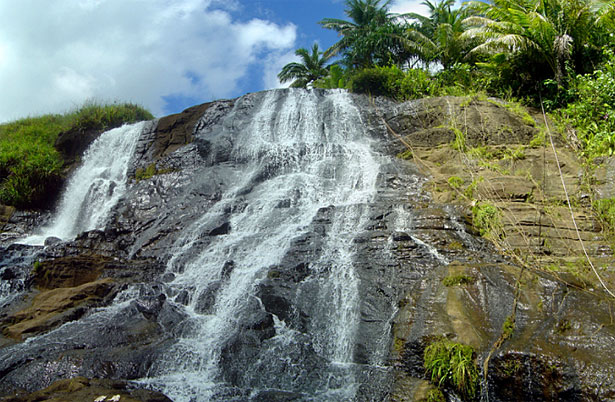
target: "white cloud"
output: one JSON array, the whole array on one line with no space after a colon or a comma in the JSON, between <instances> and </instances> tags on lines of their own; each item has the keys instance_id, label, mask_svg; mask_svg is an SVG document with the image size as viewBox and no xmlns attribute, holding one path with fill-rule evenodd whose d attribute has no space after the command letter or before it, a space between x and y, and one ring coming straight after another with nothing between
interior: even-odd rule
<instances>
[{"instance_id":1,"label":"white cloud","mask_svg":"<svg viewBox=\"0 0 615 402\"><path fill-rule=\"evenodd\" d=\"M279 63L294 46L297 28L291 24L283 26L259 19L241 22L234 20L230 12L240 6L236 1L224 2L220 0L60 0L21 0L17 1L0 1L0 15L4 16L0 29L0 122L34 114L66 111L88 99L131 101L140 103L159 115L165 113L163 96L172 95L211 99L237 95L239 80L247 75L249 69L259 65L267 73L268 63Z\"/></svg>"},{"instance_id":2,"label":"white cloud","mask_svg":"<svg viewBox=\"0 0 615 402\"><path fill-rule=\"evenodd\" d=\"M268 61L265 65L264 76L263 82L265 88L286 88L291 85L292 81L281 84L277 76L278 74L286 64L293 62L300 62L301 60L297 55L296 57L294 50L271 54Z\"/></svg>"},{"instance_id":3,"label":"white cloud","mask_svg":"<svg viewBox=\"0 0 615 402\"><path fill-rule=\"evenodd\" d=\"M423 0L395 0L391 3L390 10L393 13L401 14L408 13L416 13L427 16L429 15L429 8L423 4L422 5Z\"/></svg>"}]
</instances>

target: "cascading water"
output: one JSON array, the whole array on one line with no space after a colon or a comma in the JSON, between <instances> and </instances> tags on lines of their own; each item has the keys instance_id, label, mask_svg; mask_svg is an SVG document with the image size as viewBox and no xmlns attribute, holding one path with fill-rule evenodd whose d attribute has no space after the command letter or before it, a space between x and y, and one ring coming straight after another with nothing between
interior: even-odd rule
<instances>
[{"instance_id":1,"label":"cascading water","mask_svg":"<svg viewBox=\"0 0 615 402\"><path fill-rule=\"evenodd\" d=\"M144 122L127 125L107 131L93 142L83 156L83 163L75 172L69 181L57 211L50 225L42 228L41 233L30 236L20 241L20 243L36 245L41 244L49 237L55 237L65 240L73 239L80 232L102 228L109 213L126 190L126 176L130 160L133 155L139 136L143 130Z\"/></svg>"},{"instance_id":2,"label":"cascading water","mask_svg":"<svg viewBox=\"0 0 615 402\"><path fill-rule=\"evenodd\" d=\"M341 91L326 93L287 90L267 92L247 127L236 127L234 117L243 107L240 101L222 123L222 134L233 137L232 159L243 163L244 169L235 173L236 181L212 208L183 232L173 248L168 270L176 275L168 294L182 300L177 306L185 310L187 319L175 343L163 353L142 381L157 389L161 389L175 401L242 400L257 398L264 392L289 392L310 400L353 400L357 391L357 371L353 362L355 336L359 318L358 278L353 268L354 238L363 228L369 211L367 204L375 198L379 163L373 151L360 114L347 93ZM274 269L285 257L292 243L308 233L311 225L323 208L332 210L327 231L311 260L307 277L299 284L293 296L294 302L305 310L306 331L299 331L281 317L272 314L274 332L255 340L241 333L247 326L252 329L264 326L264 308L258 292L259 285L267 278L277 275ZM211 229L211 224L230 214L227 231L201 248L200 241ZM246 357L242 345L257 344ZM234 365L242 366L235 370L227 368Z\"/></svg>"}]
</instances>

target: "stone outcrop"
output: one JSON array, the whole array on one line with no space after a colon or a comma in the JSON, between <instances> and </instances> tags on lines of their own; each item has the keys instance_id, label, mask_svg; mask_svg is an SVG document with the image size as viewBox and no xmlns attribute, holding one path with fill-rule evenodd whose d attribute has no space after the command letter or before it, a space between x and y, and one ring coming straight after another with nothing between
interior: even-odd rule
<instances>
[{"instance_id":1,"label":"stone outcrop","mask_svg":"<svg viewBox=\"0 0 615 402\"><path fill-rule=\"evenodd\" d=\"M442 336L474 347L486 381L481 397L491 400L615 400L612 359L605 357L613 334L611 326L613 302L590 269L582 249L584 245L607 285L615 283L612 267L613 253L609 246L610 238L591 208L591 199L611 197L609 173L613 171L608 160L598 169L597 180L557 133L553 133L559 162L583 245L578 238L567 203L554 153L545 127L512 114L502 105L448 98L428 101L428 105L447 105L445 111L422 126L395 125L401 118L393 119L392 125L409 148L400 149L400 155L418 166L430 179L429 187L436 204L458 210L463 221L472 224L472 209L483 202L495 206L500 215L497 233L485 234L491 241L480 245L475 231L472 237L451 239L445 223L439 229L432 218L418 223L415 232L418 237L424 224L440 255L453 255L447 262L408 286L395 322L393 352L402 368L391 400L408 401L422 399L430 388L423 366L423 352L434 337ZM463 150L455 142L456 135L425 137L426 132L442 130L441 126L454 127L466 136ZM469 284L445 286L445 279L460 275L472 278ZM421 100L414 104L399 106L408 110L421 109ZM497 108L499 116L494 126L490 124L493 108ZM508 334L503 328L508 319L514 329ZM499 121L507 121L506 135L497 135L503 131ZM465 125L465 115L481 117ZM499 254L505 260L492 259Z\"/></svg>"},{"instance_id":2,"label":"stone outcrop","mask_svg":"<svg viewBox=\"0 0 615 402\"><path fill-rule=\"evenodd\" d=\"M0 398L1 402L51 402L100 401L145 402L173 402L162 394L153 391L138 389L123 381L99 379L90 379L83 377L76 377L71 379L59 380L42 390L27 394L22 394L18 393L13 396Z\"/></svg>"},{"instance_id":3,"label":"stone outcrop","mask_svg":"<svg viewBox=\"0 0 615 402\"><path fill-rule=\"evenodd\" d=\"M613 340L612 303L579 257L581 248L572 225L555 162L540 122L499 100L446 97L399 103L356 96L355 101L381 153L399 155L380 167L376 200L365 205L369 218L353 240L360 309L352 360L358 383L357 400L413 401L422 399L432 387L423 367L423 352L430 342L441 337L472 346L485 383L481 393L492 401L525 400L615 400L614 361L609 351ZM169 249L179 241L198 250L234 232L231 215L247 207L247 200L223 209L195 239L179 238L183 230L215 207L234 180L241 162L230 155L231 141L218 124L232 109L236 101L221 101L195 107L160 120L141 136L130 172L154 166L152 176L131 181L127 195L114 211L105 229L83 233L72 242L49 242L45 249L3 244L0 277L16 297L3 300L0 315L4 337L0 343L0 393L8 401L61 400L91 400L101 395L122 394L122 401L167 401L166 397L134 388L130 380L145 377L165 351L188 330L182 326L190 294L174 291L170 285L183 261L170 262ZM274 342L281 325L306 340L289 346L295 355L305 356L303 370L287 367L299 384L339 381L317 378L327 363L310 343L317 290L307 285L313 260L319 257L336 216L345 214L344 206L320 208L306 235L294 238L289 251L254 289L253 302L240 325L241 330L227 340L221 355L223 380L237 386L218 399L289 400L303 398L303 393L271 390L248 395L244 377L248 365L266 379L276 377L261 350ZM581 236L607 282L614 283L609 240L591 209L591 197L612 197L613 160L607 158L596 174L598 186L587 185L591 174L561 138L555 137L558 154ZM210 314L220 291L236 269L232 254L222 265L220 278L200 293L194 307L197 314ZM473 207L482 203L492 203L502 215L497 231L482 237L474 222ZM243 100L232 124L244 125L260 99L258 93ZM24 231L34 218L14 213L11 231ZM258 182L272 172L265 170L241 191L247 199ZM463 275L471 278L468 283L445 286L443 279ZM293 208L293 199L279 200L278 209ZM513 331L503 336L506 320L513 323ZM26 347L18 341L35 334ZM456 390L444 388L452 401Z\"/></svg>"}]
</instances>

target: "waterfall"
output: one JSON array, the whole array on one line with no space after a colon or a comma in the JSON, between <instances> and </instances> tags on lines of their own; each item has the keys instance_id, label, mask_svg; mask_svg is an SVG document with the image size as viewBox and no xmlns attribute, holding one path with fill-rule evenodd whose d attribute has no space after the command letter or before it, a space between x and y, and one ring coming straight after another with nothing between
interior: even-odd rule
<instances>
[{"instance_id":1,"label":"waterfall","mask_svg":"<svg viewBox=\"0 0 615 402\"><path fill-rule=\"evenodd\" d=\"M83 162L70 178L56 212L49 225L42 228L40 233L23 239L20 243L36 245L42 244L47 237L56 237L65 240L70 240L80 233L85 231L102 228L109 213L124 193L126 188L128 166L145 123L141 122L130 125L126 125L104 132L90 145L83 156Z\"/></svg>"},{"instance_id":2,"label":"waterfall","mask_svg":"<svg viewBox=\"0 0 615 402\"><path fill-rule=\"evenodd\" d=\"M231 159L243 165L232 184L214 206L184 230L172 249L167 270L176 277L169 285L169 297L175 296L176 307L184 309L187 319L174 344L164 351L142 382L162 391L175 401L243 400L257 398L260 392L291 392L306 399L351 401L356 394L358 382L353 360L354 339L359 321L358 278L353 268L354 237L363 230L369 211L368 205L375 197L379 163L359 112L345 91L322 92L295 90L262 93L246 126L237 124L236 114L247 108L242 97L221 124L221 135L232 137ZM274 335L264 339L242 339L242 327L260 318L264 308L258 292L258 285L276 272L271 270L282 262L294 241L309 233L316 218L328 210L330 214L327 232L309 265L309 273L294 291L293 302L307 311L307 331L299 331L273 313ZM230 230L204 245L200 241L220 219L227 219ZM252 356L229 353L239 343L260 342ZM240 365L231 377L221 366Z\"/></svg>"}]
</instances>

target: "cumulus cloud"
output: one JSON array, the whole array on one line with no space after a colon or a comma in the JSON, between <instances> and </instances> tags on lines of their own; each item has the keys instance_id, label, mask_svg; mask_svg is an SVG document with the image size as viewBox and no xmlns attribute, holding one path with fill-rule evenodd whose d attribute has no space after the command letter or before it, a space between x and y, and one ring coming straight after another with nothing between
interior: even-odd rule
<instances>
[{"instance_id":1,"label":"cumulus cloud","mask_svg":"<svg viewBox=\"0 0 615 402\"><path fill-rule=\"evenodd\" d=\"M241 21L233 19L232 11L242 6L238 1L204 0L22 0L0 2L0 15L4 16L0 29L0 121L41 113L64 112L90 99L130 101L142 104L158 115L166 113L164 96L176 96L209 99L239 95L239 81L247 75L249 70L258 67L267 74L267 63L281 64L294 46L297 28L291 24L281 25L260 19ZM264 75L262 83L272 83L270 76Z\"/></svg>"},{"instance_id":2,"label":"cumulus cloud","mask_svg":"<svg viewBox=\"0 0 615 402\"><path fill-rule=\"evenodd\" d=\"M427 16L429 15L429 8L423 4L422 5L423 0L395 0L391 3L390 10L393 13L401 14L408 13L416 13Z\"/></svg>"},{"instance_id":3,"label":"cumulus cloud","mask_svg":"<svg viewBox=\"0 0 615 402\"><path fill-rule=\"evenodd\" d=\"M290 50L292 51L272 53L269 57L268 61L265 66L264 75L264 88L278 88L289 87L292 81L281 84L277 76L278 74L286 64L293 62L301 62L301 59L295 55L295 50Z\"/></svg>"}]
</instances>

